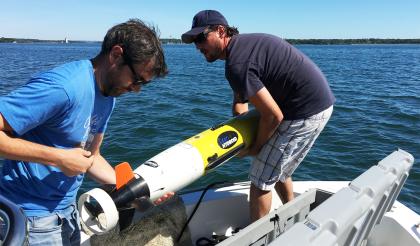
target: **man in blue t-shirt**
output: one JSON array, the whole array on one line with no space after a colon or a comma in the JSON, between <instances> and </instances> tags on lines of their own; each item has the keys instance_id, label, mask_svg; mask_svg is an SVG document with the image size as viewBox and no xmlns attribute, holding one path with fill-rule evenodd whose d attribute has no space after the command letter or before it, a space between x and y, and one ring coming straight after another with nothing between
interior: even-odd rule
<instances>
[{"instance_id":1,"label":"man in blue t-shirt","mask_svg":"<svg viewBox=\"0 0 420 246\"><path fill-rule=\"evenodd\" d=\"M251 165L249 176L251 181L250 198L250 211L252 222L268 213L271 207L271 189L274 187L284 204L294 198L291 175L306 155L331 116L335 99L325 77L317 66L304 54L280 38L267 34L240 34L236 28L230 27L222 14L213 10L203 10L194 16L191 30L181 35L184 43L195 43L196 48L204 55L207 61L225 60L225 75L233 91L233 114L237 115L248 111L248 102L252 103L261 115L256 142L241 156L248 155L255 156Z\"/></svg>"},{"instance_id":2,"label":"man in blue t-shirt","mask_svg":"<svg viewBox=\"0 0 420 246\"><path fill-rule=\"evenodd\" d=\"M101 51L95 58L67 63L49 71L40 73L32 77L28 83L7 95L0 97L0 155L6 158L0 179L0 193L21 207L28 219L29 237L29 245L80 245L78 214L75 204L76 194L82 182L85 173L98 182L104 184L115 184L115 174L113 169L100 153L100 148L110 116L115 104L115 98L127 92L137 92L154 77L163 77L168 73L159 39L154 30L139 20L130 20L110 28L104 39Z\"/></svg>"}]
</instances>

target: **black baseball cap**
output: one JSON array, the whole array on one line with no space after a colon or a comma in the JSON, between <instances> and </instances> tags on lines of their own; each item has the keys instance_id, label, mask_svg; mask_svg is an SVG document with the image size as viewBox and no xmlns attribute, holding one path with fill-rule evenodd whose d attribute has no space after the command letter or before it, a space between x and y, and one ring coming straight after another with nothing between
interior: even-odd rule
<instances>
[{"instance_id":1,"label":"black baseball cap","mask_svg":"<svg viewBox=\"0 0 420 246\"><path fill-rule=\"evenodd\" d=\"M219 12L215 10L205 10L198 12L193 18L191 30L183 34L181 38L184 43L192 43L194 40L195 36L196 36L203 32L207 26L214 25L219 25L228 26L228 23L224 16Z\"/></svg>"}]
</instances>

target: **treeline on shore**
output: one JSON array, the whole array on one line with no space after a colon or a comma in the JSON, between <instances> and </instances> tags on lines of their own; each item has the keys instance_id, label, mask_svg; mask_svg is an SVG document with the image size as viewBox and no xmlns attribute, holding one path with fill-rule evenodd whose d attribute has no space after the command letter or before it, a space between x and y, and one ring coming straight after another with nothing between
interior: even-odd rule
<instances>
[{"instance_id":1,"label":"treeline on shore","mask_svg":"<svg viewBox=\"0 0 420 246\"><path fill-rule=\"evenodd\" d=\"M390 39L368 38L361 39L286 39L289 43L297 45L303 44L320 45L335 45L358 44L420 44L420 39ZM0 37L0 43L59 43L63 43L65 40L50 40L28 39L10 38ZM164 44L182 44L181 39L169 38L162 38L161 41ZM91 41L79 41L69 40L68 43L83 43L87 42L92 43ZM99 42L98 40L93 42Z\"/></svg>"},{"instance_id":2,"label":"treeline on shore","mask_svg":"<svg viewBox=\"0 0 420 246\"><path fill-rule=\"evenodd\" d=\"M303 44L324 45L333 45L356 44L420 44L420 39L388 39L370 38L367 38L363 39L286 39L289 43L294 44Z\"/></svg>"}]
</instances>

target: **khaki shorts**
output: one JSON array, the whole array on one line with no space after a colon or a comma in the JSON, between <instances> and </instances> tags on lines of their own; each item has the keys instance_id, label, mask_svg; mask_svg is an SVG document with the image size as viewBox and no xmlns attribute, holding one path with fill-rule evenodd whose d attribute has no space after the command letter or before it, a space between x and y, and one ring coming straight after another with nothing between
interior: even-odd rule
<instances>
[{"instance_id":1,"label":"khaki shorts","mask_svg":"<svg viewBox=\"0 0 420 246\"><path fill-rule=\"evenodd\" d=\"M307 118L298 120L282 121L278 128L266 144L262 148L258 155L253 160L250 169L249 177L251 182L257 187L262 190L270 190L279 181L283 182L290 177L309 151L316 139L324 128L332 114L333 106L317 114Z\"/></svg>"}]
</instances>

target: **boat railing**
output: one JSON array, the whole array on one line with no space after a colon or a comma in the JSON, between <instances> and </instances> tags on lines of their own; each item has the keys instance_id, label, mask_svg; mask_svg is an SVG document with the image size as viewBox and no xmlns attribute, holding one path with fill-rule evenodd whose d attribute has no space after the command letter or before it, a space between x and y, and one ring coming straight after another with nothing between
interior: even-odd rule
<instances>
[{"instance_id":1,"label":"boat railing","mask_svg":"<svg viewBox=\"0 0 420 246\"><path fill-rule=\"evenodd\" d=\"M315 202L317 189L311 189L308 191L303 193L290 202L274 210L267 215L241 230L240 232L218 244L219 246L236 245L248 245L252 244L257 245L261 245L258 241L271 241L299 221L304 220L309 213L311 204ZM272 229L276 227L276 231Z\"/></svg>"}]
</instances>

